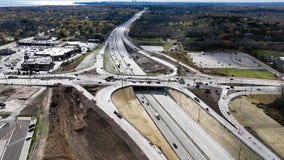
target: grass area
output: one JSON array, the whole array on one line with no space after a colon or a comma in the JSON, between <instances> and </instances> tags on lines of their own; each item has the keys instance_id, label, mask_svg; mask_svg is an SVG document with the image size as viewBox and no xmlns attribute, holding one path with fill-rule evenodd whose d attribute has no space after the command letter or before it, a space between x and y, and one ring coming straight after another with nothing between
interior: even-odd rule
<instances>
[{"instance_id":1,"label":"grass area","mask_svg":"<svg viewBox=\"0 0 284 160\"><path fill-rule=\"evenodd\" d=\"M160 37L156 37L158 38L144 38L132 39L132 42L137 46L145 45L156 46L161 46L165 49L163 50L169 50L170 46L170 43L164 40Z\"/></svg>"},{"instance_id":2,"label":"grass area","mask_svg":"<svg viewBox=\"0 0 284 160\"><path fill-rule=\"evenodd\" d=\"M1 118L4 119L9 117L11 115L9 114L2 114L4 115L0 115Z\"/></svg>"},{"instance_id":3,"label":"grass area","mask_svg":"<svg viewBox=\"0 0 284 160\"><path fill-rule=\"evenodd\" d=\"M260 56L269 56L280 57L281 55L281 54L275 51L267 50L255 50L255 53Z\"/></svg>"},{"instance_id":4,"label":"grass area","mask_svg":"<svg viewBox=\"0 0 284 160\"><path fill-rule=\"evenodd\" d=\"M213 68L215 69L210 68L212 69L207 69L209 70L216 74L229 76L240 77L254 78L271 79L276 79L276 78L274 74L266 70L247 69L243 69L225 68Z\"/></svg>"},{"instance_id":5,"label":"grass area","mask_svg":"<svg viewBox=\"0 0 284 160\"><path fill-rule=\"evenodd\" d=\"M72 71L85 59L85 57L89 55L90 54L85 54L80 56L79 57L68 62L65 62L69 64L67 64L54 71L55 73L59 73L63 72Z\"/></svg>"},{"instance_id":6,"label":"grass area","mask_svg":"<svg viewBox=\"0 0 284 160\"><path fill-rule=\"evenodd\" d=\"M29 106L27 107L35 108L34 104L38 104L41 105L36 107L39 107L39 110L30 110L25 114L21 114L21 117L32 117L37 119L37 120L34 132L31 140L31 144L29 149L28 154L27 160L33 160L38 158L36 155L36 149L42 146L39 146L40 141L41 141L48 136L49 125L47 117L49 113L45 112L47 107L46 104L45 99L48 95L48 91L46 89L44 92L37 97L35 98L34 103L30 104L34 106Z\"/></svg>"},{"instance_id":7,"label":"grass area","mask_svg":"<svg viewBox=\"0 0 284 160\"><path fill-rule=\"evenodd\" d=\"M37 121L36 124L32 137L31 142L28 153L28 157L27 158L28 160L31 159L31 152L34 150L36 141L37 139L37 134L39 130L39 121L38 123L39 118L36 116Z\"/></svg>"},{"instance_id":8,"label":"grass area","mask_svg":"<svg viewBox=\"0 0 284 160\"><path fill-rule=\"evenodd\" d=\"M104 69L109 72L112 73L116 74L119 73L115 67L112 61L111 54L109 46L107 46L105 50L104 58L104 62L103 66L104 64Z\"/></svg>"},{"instance_id":9,"label":"grass area","mask_svg":"<svg viewBox=\"0 0 284 160\"><path fill-rule=\"evenodd\" d=\"M192 67L195 67L193 63L192 58L187 54L179 54L171 53L167 53L165 54L179 61L180 62Z\"/></svg>"}]
</instances>

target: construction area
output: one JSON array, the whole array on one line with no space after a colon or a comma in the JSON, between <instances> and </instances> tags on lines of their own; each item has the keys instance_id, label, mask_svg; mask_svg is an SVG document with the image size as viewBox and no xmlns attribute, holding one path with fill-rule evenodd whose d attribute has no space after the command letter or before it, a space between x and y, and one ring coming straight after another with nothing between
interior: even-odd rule
<instances>
[{"instance_id":1,"label":"construction area","mask_svg":"<svg viewBox=\"0 0 284 160\"><path fill-rule=\"evenodd\" d=\"M35 114L39 117L37 139L33 144L30 156L36 159L68 159L73 160L78 159L91 160L95 159L108 160L136 160L145 160L147 158L137 145L133 141L113 120L97 107L95 102L87 99L79 92L75 89L70 87L57 87L53 88L50 88L36 99L27 107L22 112L22 114Z\"/></svg>"},{"instance_id":2,"label":"construction area","mask_svg":"<svg viewBox=\"0 0 284 160\"><path fill-rule=\"evenodd\" d=\"M258 106L261 105L267 105L273 102L280 95L252 95L248 96L243 96L233 100L229 105L231 111L236 120L241 124L255 136L259 138L259 139L267 144L269 148L270 148L280 155L280 157L284 157L284 129L282 125L281 125L265 113L263 109Z\"/></svg>"},{"instance_id":3,"label":"construction area","mask_svg":"<svg viewBox=\"0 0 284 160\"><path fill-rule=\"evenodd\" d=\"M150 117L140 104L138 100L137 100L132 87L128 87L128 88L121 89L113 93L112 98L113 103L115 104L121 114L140 132L155 145L159 147L168 159L174 160L179 158L177 156L170 146L167 141L159 130L154 123Z\"/></svg>"},{"instance_id":4,"label":"construction area","mask_svg":"<svg viewBox=\"0 0 284 160\"><path fill-rule=\"evenodd\" d=\"M190 117L200 124L203 129L210 135L230 153L234 158L239 159L261 159L251 150L216 120L191 99L187 97L183 94L174 90L169 89L168 92L174 99ZM161 149L169 159L178 159L174 153L170 148L168 143L157 128L152 120L137 100L132 87L128 87L117 91L112 95L112 100L117 107L120 113L136 128L148 139L154 144L160 147Z\"/></svg>"}]
</instances>

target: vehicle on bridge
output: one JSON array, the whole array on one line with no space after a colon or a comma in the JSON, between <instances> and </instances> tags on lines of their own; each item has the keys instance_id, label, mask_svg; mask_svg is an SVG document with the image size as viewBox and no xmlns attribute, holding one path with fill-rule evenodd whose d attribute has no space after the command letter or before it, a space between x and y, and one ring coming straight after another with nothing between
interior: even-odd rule
<instances>
[{"instance_id":1,"label":"vehicle on bridge","mask_svg":"<svg viewBox=\"0 0 284 160\"><path fill-rule=\"evenodd\" d=\"M113 113L119 118L122 119L122 117L118 111L117 113L116 109Z\"/></svg>"},{"instance_id":2,"label":"vehicle on bridge","mask_svg":"<svg viewBox=\"0 0 284 160\"><path fill-rule=\"evenodd\" d=\"M160 116L156 111L155 116L157 119L158 120L160 120Z\"/></svg>"}]
</instances>

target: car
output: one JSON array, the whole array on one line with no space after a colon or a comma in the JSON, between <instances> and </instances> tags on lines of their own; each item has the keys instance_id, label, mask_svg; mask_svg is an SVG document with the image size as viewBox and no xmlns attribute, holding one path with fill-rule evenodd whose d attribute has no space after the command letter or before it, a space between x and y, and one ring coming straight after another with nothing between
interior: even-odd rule
<instances>
[{"instance_id":1,"label":"car","mask_svg":"<svg viewBox=\"0 0 284 160\"><path fill-rule=\"evenodd\" d=\"M119 113L115 110L113 113L120 119L122 119L122 116L119 114L121 113Z\"/></svg>"},{"instance_id":2,"label":"car","mask_svg":"<svg viewBox=\"0 0 284 160\"><path fill-rule=\"evenodd\" d=\"M35 126L35 124L32 124L28 127L30 128L34 128Z\"/></svg>"},{"instance_id":3,"label":"car","mask_svg":"<svg viewBox=\"0 0 284 160\"><path fill-rule=\"evenodd\" d=\"M27 141L31 140L33 138L31 137L27 137L26 140Z\"/></svg>"},{"instance_id":4,"label":"car","mask_svg":"<svg viewBox=\"0 0 284 160\"><path fill-rule=\"evenodd\" d=\"M194 97L194 100L199 103L200 103L200 100L196 97Z\"/></svg>"},{"instance_id":5,"label":"car","mask_svg":"<svg viewBox=\"0 0 284 160\"><path fill-rule=\"evenodd\" d=\"M174 143L172 143L173 146L176 150L178 148L176 144Z\"/></svg>"},{"instance_id":6,"label":"car","mask_svg":"<svg viewBox=\"0 0 284 160\"><path fill-rule=\"evenodd\" d=\"M261 91L261 89L259 88L257 88L257 91Z\"/></svg>"},{"instance_id":7,"label":"car","mask_svg":"<svg viewBox=\"0 0 284 160\"><path fill-rule=\"evenodd\" d=\"M33 132L34 130L34 128L31 128L27 131L29 132Z\"/></svg>"}]
</instances>

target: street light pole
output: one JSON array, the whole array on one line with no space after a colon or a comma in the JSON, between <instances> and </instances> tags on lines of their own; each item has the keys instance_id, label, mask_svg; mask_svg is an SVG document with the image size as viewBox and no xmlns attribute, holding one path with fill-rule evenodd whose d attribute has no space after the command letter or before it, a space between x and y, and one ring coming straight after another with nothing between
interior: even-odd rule
<instances>
[{"instance_id":1,"label":"street light pole","mask_svg":"<svg viewBox=\"0 0 284 160\"><path fill-rule=\"evenodd\" d=\"M198 118L198 123L200 120L200 114L201 108L199 106Z\"/></svg>"},{"instance_id":2,"label":"street light pole","mask_svg":"<svg viewBox=\"0 0 284 160\"><path fill-rule=\"evenodd\" d=\"M243 144L241 142L240 149L238 155L238 156L237 160L240 160L241 153L242 147Z\"/></svg>"}]
</instances>

